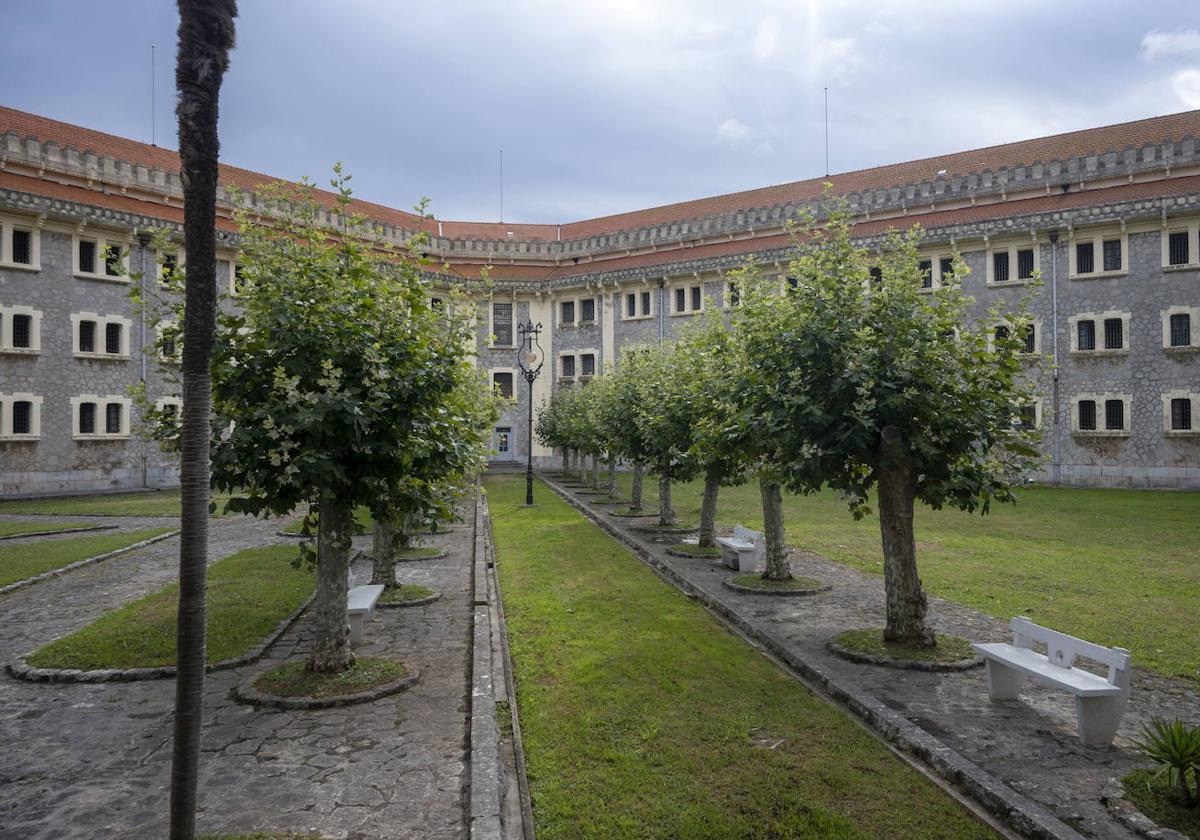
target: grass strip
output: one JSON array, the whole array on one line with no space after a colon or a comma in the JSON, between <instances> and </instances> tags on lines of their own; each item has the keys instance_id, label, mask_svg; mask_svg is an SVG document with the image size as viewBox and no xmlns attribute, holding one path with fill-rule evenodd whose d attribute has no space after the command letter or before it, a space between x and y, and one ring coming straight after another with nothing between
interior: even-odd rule
<instances>
[{"instance_id":1,"label":"grass strip","mask_svg":"<svg viewBox=\"0 0 1200 840\"><path fill-rule=\"evenodd\" d=\"M128 532L114 532L101 535L49 540L31 544L0 545L0 587L93 557L109 553L170 531L172 527L161 527Z\"/></svg>"},{"instance_id":2,"label":"grass strip","mask_svg":"<svg viewBox=\"0 0 1200 840\"><path fill-rule=\"evenodd\" d=\"M835 637L833 641L846 649L865 654L904 660L946 663L957 662L973 659L977 656L969 641L961 637L951 635L935 634L937 645L933 648L918 648L896 643L884 642L882 628L866 628L845 631Z\"/></svg>"},{"instance_id":3,"label":"grass strip","mask_svg":"<svg viewBox=\"0 0 1200 840\"><path fill-rule=\"evenodd\" d=\"M494 475L486 479L514 669L525 753L539 840L642 838L693 840L700 838L995 838L957 802L895 756L837 708L821 700L717 622L703 608L663 582L621 546L546 489L535 508L522 508L524 486L521 480Z\"/></svg>"},{"instance_id":4,"label":"grass strip","mask_svg":"<svg viewBox=\"0 0 1200 840\"><path fill-rule=\"evenodd\" d=\"M402 584L396 587L385 589L378 599L379 604L390 604L403 603L423 599L436 593L433 588L417 585Z\"/></svg>"},{"instance_id":5,"label":"grass strip","mask_svg":"<svg viewBox=\"0 0 1200 840\"><path fill-rule=\"evenodd\" d=\"M90 527L96 527L97 523L77 522L18 521L12 520L0 520L0 537L13 537L31 534L36 534Z\"/></svg>"},{"instance_id":6,"label":"grass strip","mask_svg":"<svg viewBox=\"0 0 1200 840\"><path fill-rule=\"evenodd\" d=\"M375 657L359 657L349 669L336 673L320 673L307 671L304 660L290 661L260 675L254 682L254 687L264 693L285 697L304 697L317 699L354 694L396 681L407 673L407 668L401 663L392 660Z\"/></svg>"},{"instance_id":7,"label":"grass strip","mask_svg":"<svg viewBox=\"0 0 1200 840\"><path fill-rule=\"evenodd\" d=\"M748 588L759 589L765 591L782 591L819 589L823 584L815 579L797 576L787 580L769 580L756 573L733 576L732 580L734 584Z\"/></svg>"},{"instance_id":8,"label":"grass strip","mask_svg":"<svg viewBox=\"0 0 1200 840\"><path fill-rule=\"evenodd\" d=\"M243 655L262 642L283 619L295 611L313 591L316 577L306 568L294 569L290 562L297 554L296 546L274 546L242 550L213 564L208 571L207 661L211 664ZM25 659L35 667L91 670L111 668L157 667L176 663L176 616L179 586L173 584L104 615L82 629L42 647Z\"/></svg>"},{"instance_id":9,"label":"grass strip","mask_svg":"<svg viewBox=\"0 0 1200 840\"><path fill-rule=\"evenodd\" d=\"M129 516L179 516L181 505L180 491L176 489L143 491L115 494L100 494L77 496L59 496L42 498L0 501L0 513L30 514ZM221 509L228 496L219 495L213 498L218 504L217 516L221 515Z\"/></svg>"},{"instance_id":10,"label":"grass strip","mask_svg":"<svg viewBox=\"0 0 1200 840\"><path fill-rule=\"evenodd\" d=\"M721 556L721 550L720 546L703 546L693 543L680 543L669 546L670 551L680 555L699 558L712 558Z\"/></svg>"}]
</instances>

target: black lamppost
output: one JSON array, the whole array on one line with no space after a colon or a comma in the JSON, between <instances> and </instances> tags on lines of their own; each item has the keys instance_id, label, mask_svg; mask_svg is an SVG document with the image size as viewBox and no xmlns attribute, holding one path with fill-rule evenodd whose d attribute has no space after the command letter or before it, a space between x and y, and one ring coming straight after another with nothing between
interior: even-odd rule
<instances>
[{"instance_id":1,"label":"black lamppost","mask_svg":"<svg viewBox=\"0 0 1200 840\"><path fill-rule=\"evenodd\" d=\"M528 385L528 413L526 505L533 505L533 478L532 455L533 433L532 429L533 419L533 384L540 373L544 362L544 354L537 339L543 327L539 323L535 326L530 318L518 325L518 332L522 340L521 348L518 353L518 366Z\"/></svg>"}]
</instances>

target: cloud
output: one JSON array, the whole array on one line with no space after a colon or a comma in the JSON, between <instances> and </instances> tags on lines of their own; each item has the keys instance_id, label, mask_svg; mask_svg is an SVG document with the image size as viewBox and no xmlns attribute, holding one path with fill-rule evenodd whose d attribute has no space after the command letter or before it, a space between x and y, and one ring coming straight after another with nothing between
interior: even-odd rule
<instances>
[{"instance_id":1,"label":"cloud","mask_svg":"<svg viewBox=\"0 0 1200 840\"><path fill-rule=\"evenodd\" d=\"M781 25L778 17L771 15L762 19L758 25L753 44L753 55L760 60L770 59L777 51L781 32Z\"/></svg>"},{"instance_id":2,"label":"cloud","mask_svg":"<svg viewBox=\"0 0 1200 840\"><path fill-rule=\"evenodd\" d=\"M1200 109L1200 69L1194 68L1189 68L1176 73L1171 79L1171 85L1174 92L1181 102L1189 109Z\"/></svg>"},{"instance_id":3,"label":"cloud","mask_svg":"<svg viewBox=\"0 0 1200 840\"><path fill-rule=\"evenodd\" d=\"M1143 36L1141 47L1141 58L1148 62L1153 61L1160 57L1191 53L1200 51L1200 31L1192 28L1170 32L1151 30Z\"/></svg>"},{"instance_id":4,"label":"cloud","mask_svg":"<svg viewBox=\"0 0 1200 840\"><path fill-rule=\"evenodd\" d=\"M736 118L730 117L721 122L717 129L717 140L722 142L731 143L736 143L746 139L750 133L750 128L745 124Z\"/></svg>"}]
</instances>

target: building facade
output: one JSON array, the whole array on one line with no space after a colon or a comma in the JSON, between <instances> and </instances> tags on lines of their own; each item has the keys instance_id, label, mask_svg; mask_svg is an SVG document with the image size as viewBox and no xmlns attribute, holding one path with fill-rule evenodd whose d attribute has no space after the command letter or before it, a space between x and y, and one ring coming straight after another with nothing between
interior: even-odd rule
<instances>
[{"instance_id":1,"label":"building facade","mask_svg":"<svg viewBox=\"0 0 1200 840\"><path fill-rule=\"evenodd\" d=\"M978 315L1031 293L1034 328L1025 340L1042 396L1020 416L1042 430L1045 461L1039 480L1086 486L1200 488L1200 149L1200 110L571 223L547 225L443 221L359 201L381 238L400 245L420 230L428 235L434 287L464 286L477 301L477 361L514 403L493 432L494 459L548 461L554 455L527 437L526 412L557 388L578 387L618 363L622 347L669 340L702 310L735 303L727 273L753 259L768 273L784 277L793 249L785 226L815 205L827 181L855 213L855 236L870 247L892 230L921 225L927 287L937 288L955 253L972 269L964 282ZM174 152L0 107L0 495L13 496L170 486L177 482L176 460L141 434L136 387L155 405L178 404L171 359L147 355L165 322L157 278L181 260L182 194ZM217 225L221 249L217 281L232 293L236 290L238 238L225 186L251 191L270 177L225 166ZM546 365L531 391L517 368L518 323L539 322ZM156 250L153 233L164 229L176 243ZM147 305L133 305L134 285Z\"/></svg>"}]
</instances>

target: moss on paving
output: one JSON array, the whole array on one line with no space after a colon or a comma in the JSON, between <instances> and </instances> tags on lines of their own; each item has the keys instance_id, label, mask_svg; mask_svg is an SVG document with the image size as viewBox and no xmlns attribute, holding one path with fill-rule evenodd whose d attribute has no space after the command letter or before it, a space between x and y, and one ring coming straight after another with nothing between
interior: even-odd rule
<instances>
[{"instance_id":1,"label":"moss on paving","mask_svg":"<svg viewBox=\"0 0 1200 840\"><path fill-rule=\"evenodd\" d=\"M18 521L6 520L0 520L0 537L10 537L90 527L96 527L97 523L91 522L58 522L42 520L31 521L27 520Z\"/></svg>"},{"instance_id":2,"label":"moss on paving","mask_svg":"<svg viewBox=\"0 0 1200 840\"><path fill-rule=\"evenodd\" d=\"M264 693L287 697L326 698L353 694L369 690L398 680L407 673L407 669L402 663L378 657L359 657L349 669L338 673L320 673L307 671L304 660L286 662L254 679L254 687Z\"/></svg>"},{"instance_id":3,"label":"moss on paving","mask_svg":"<svg viewBox=\"0 0 1200 840\"><path fill-rule=\"evenodd\" d=\"M1188 837L1200 839L1200 807L1184 807L1177 798L1177 789L1170 786L1163 776L1156 776L1152 770L1140 769L1127 774L1122 780L1127 797L1144 814L1160 826L1171 828ZM1192 783L1193 792L1196 786Z\"/></svg>"},{"instance_id":4,"label":"moss on paving","mask_svg":"<svg viewBox=\"0 0 1200 840\"><path fill-rule=\"evenodd\" d=\"M34 545L27 543L0 544L0 587L86 559L118 550L172 530L169 526L126 532L112 532L96 535L40 541Z\"/></svg>"},{"instance_id":5,"label":"moss on paving","mask_svg":"<svg viewBox=\"0 0 1200 840\"><path fill-rule=\"evenodd\" d=\"M917 648L901 644L884 642L882 628L866 628L844 631L833 639L840 646L859 653L904 660L947 663L958 662L975 658L976 654L969 641L961 637L951 635L935 634L937 645L933 648Z\"/></svg>"},{"instance_id":6,"label":"moss on paving","mask_svg":"<svg viewBox=\"0 0 1200 840\"><path fill-rule=\"evenodd\" d=\"M524 481L496 476L486 478L516 682L522 734L539 840L749 838L995 838L995 834L922 775L905 764L837 708L821 700L716 621L704 609L659 579L628 551L547 490L536 508L523 508Z\"/></svg>"},{"instance_id":7,"label":"moss on paving","mask_svg":"<svg viewBox=\"0 0 1200 840\"><path fill-rule=\"evenodd\" d=\"M181 498L179 489L142 491L114 494L101 494L78 496L63 496L29 499L0 501L0 513L9 514L33 513L38 514L82 515L161 516L180 516ZM223 506L228 496L219 494L213 498L218 506L215 515L221 515Z\"/></svg>"},{"instance_id":8,"label":"moss on paving","mask_svg":"<svg viewBox=\"0 0 1200 840\"><path fill-rule=\"evenodd\" d=\"M283 619L296 610L313 592L316 577L308 568L294 568L290 562L297 556L296 546L274 546L242 550L215 563L208 570L207 662L214 663L243 655L263 641ZM173 584L104 615L82 629L42 647L27 658L28 663L37 667L93 669L169 666L176 662L176 616L179 586Z\"/></svg>"},{"instance_id":9,"label":"moss on paving","mask_svg":"<svg viewBox=\"0 0 1200 840\"><path fill-rule=\"evenodd\" d=\"M767 591L786 591L819 589L823 584L819 581L810 578L795 576L787 580L770 580L763 578L761 574L753 573L735 576L732 581L735 585Z\"/></svg>"},{"instance_id":10,"label":"moss on paving","mask_svg":"<svg viewBox=\"0 0 1200 840\"><path fill-rule=\"evenodd\" d=\"M691 557L707 558L714 557L720 557L721 551L720 546L703 546L693 543L680 543L669 546L669 550L673 552Z\"/></svg>"},{"instance_id":11,"label":"moss on paving","mask_svg":"<svg viewBox=\"0 0 1200 840\"><path fill-rule=\"evenodd\" d=\"M419 600L431 596L437 592L432 588L423 586L403 584L399 586L385 589L378 599L379 604L391 604L402 603Z\"/></svg>"},{"instance_id":12,"label":"moss on paving","mask_svg":"<svg viewBox=\"0 0 1200 840\"><path fill-rule=\"evenodd\" d=\"M923 583L929 593L978 609L1002 620L1025 613L1035 622L1103 645L1130 648L1135 666L1200 681L1200 649L1190 631L1200 610L1200 492L1031 487L1017 489L1017 505L995 505L987 516L917 506L915 526L918 562ZM877 511L857 522L834 492L826 491L808 496L783 497L787 543L871 573L882 575L882 553ZM717 521L761 529L761 498L756 484L720 490ZM673 506L681 519L698 519L703 483L695 482L673 486ZM646 481L643 505L652 512L657 506L656 481ZM619 487L628 492L631 474L619 473Z\"/></svg>"}]
</instances>

